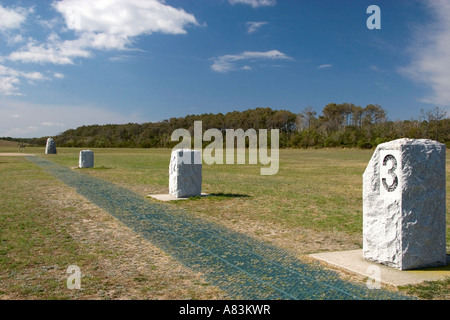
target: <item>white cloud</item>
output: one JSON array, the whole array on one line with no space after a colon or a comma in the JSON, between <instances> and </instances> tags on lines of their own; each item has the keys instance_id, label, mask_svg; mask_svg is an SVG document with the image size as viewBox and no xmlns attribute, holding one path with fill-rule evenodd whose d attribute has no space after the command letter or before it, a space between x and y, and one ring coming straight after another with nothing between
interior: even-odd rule
<instances>
[{"instance_id":1,"label":"white cloud","mask_svg":"<svg viewBox=\"0 0 450 320\"><path fill-rule=\"evenodd\" d=\"M226 55L215 58L211 69L217 72L225 73L229 71L238 70L250 70L251 66L248 65L248 62L255 62L261 60L287 60L292 58L277 50L270 50L272 51L262 52L247 51L237 55ZM239 62L243 62L247 63L243 66L239 67Z\"/></svg>"},{"instance_id":2,"label":"white cloud","mask_svg":"<svg viewBox=\"0 0 450 320\"><path fill-rule=\"evenodd\" d=\"M121 54L113 57L110 57L109 60L113 62L124 62L129 61L133 59L133 56L129 55Z\"/></svg>"},{"instance_id":3,"label":"white cloud","mask_svg":"<svg viewBox=\"0 0 450 320\"><path fill-rule=\"evenodd\" d=\"M244 4L249 5L254 8L256 8L266 6L273 6L277 4L277 1L275 0L229 0L229 3L233 5L236 4Z\"/></svg>"},{"instance_id":4,"label":"white cloud","mask_svg":"<svg viewBox=\"0 0 450 320\"><path fill-rule=\"evenodd\" d=\"M11 29L18 29L26 19L28 14L34 10L32 9L27 9L19 7L17 8L5 8L0 3L0 31L3 31Z\"/></svg>"},{"instance_id":5,"label":"white cloud","mask_svg":"<svg viewBox=\"0 0 450 320\"><path fill-rule=\"evenodd\" d=\"M1 114L12 115L8 117L0 117L0 137L12 136L15 137L32 137L53 136L65 130L78 127L82 125L115 123L119 124L123 123L138 122L141 120L138 115L132 114L124 114L96 106L53 105L44 105L10 100L3 98L1 105Z\"/></svg>"},{"instance_id":6,"label":"white cloud","mask_svg":"<svg viewBox=\"0 0 450 320\"><path fill-rule=\"evenodd\" d=\"M19 79L17 77L11 76L1 76L0 74L0 92L4 95L20 95L16 86L16 85L20 83Z\"/></svg>"},{"instance_id":7,"label":"white cloud","mask_svg":"<svg viewBox=\"0 0 450 320\"><path fill-rule=\"evenodd\" d=\"M421 26L421 30L418 29L415 33L416 37L410 49L411 61L409 65L398 70L402 74L419 83L423 84L431 89L432 94L422 99L423 102L444 106L445 105L450 105L450 61L449 57L450 47L450 21L448 18L450 15L450 2L447 0L429 0L425 3L432 14L432 23L426 26Z\"/></svg>"},{"instance_id":8,"label":"white cloud","mask_svg":"<svg viewBox=\"0 0 450 320\"><path fill-rule=\"evenodd\" d=\"M20 34L12 34L8 32L7 33L3 33L3 35L5 42L8 46L13 46L21 44L19 43L23 43L26 41L24 37Z\"/></svg>"},{"instance_id":9,"label":"white cloud","mask_svg":"<svg viewBox=\"0 0 450 320\"><path fill-rule=\"evenodd\" d=\"M0 94L12 96L10 95L21 95L17 87L21 83L21 79L25 79L32 83L35 81L50 80L39 72L25 72L21 71L1 65L0 66Z\"/></svg>"},{"instance_id":10,"label":"white cloud","mask_svg":"<svg viewBox=\"0 0 450 320\"><path fill-rule=\"evenodd\" d=\"M21 72L21 75L25 78L29 80L47 80L49 79L42 74L43 73L37 72L31 72L29 73Z\"/></svg>"},{"instance_id":11,"label":"white cloud","mask_svg":"<svg viewBox=\"0 0 450 320\"><path fill-rule=\"evenodd\" d=\"M68 28L83 32L103 34L126 38L155 32L159 32L171 34L186 34L185 27L190 24L198 25L198 23L193 15L185 12L183 9L177 9L155 0L63 0L54 3L54 7L63 15L66 21Z\"/></svg>"},{"instance_id":12,"label":"white cloud","mask_svg":"<svg viewBox=\"0 0 450 320\"><path fill-rule=\"evenodd\" d=\"M43 19L43 18L39 16L37 17L36 18L36 22L45 29L52 30L56 30L54 29L59 28L62 22L62 18L59 16L49 19Z\"/></svg>"},{"instance_id":13,"label":"white cloud","mask_svg":"<svg viewBox=\"0 0 450 320\"><path fill-rule=\"evenodd\" d=\"M17 51L13 52L9 55L8 60L17 61L28 63L49 63L61 65L68 64L73 64L73 58L88 58L92 56L92 53L85 49L86 44L84 40L66 40L64 41L60 40L59 36L55 34L51 34L48 38L46 43L42 44L37 44L36 41L29 41L26 46Z\"/></svg>"},{"instance_id":14,"label":"white cloud","mask_svg":"<svg viewBox=\"0 0 450 320\"><path fill-rule=\"evenodd\" d=\"M330 64L324 64L319 66L318 65L318 69L321 69L330 68L334 65Z\"/></svg>"},{"instance_id":15,"label":"white cloud","mask_svg":"<svg viewBox=\"0 0 450 320\"><path fill-rule=\"evenodd\" d=\"M46 121L48 122L43 122L42 121L41 126L46 127L63 127L66 125L63 123L51 121L51 122Z\"/></svg>"},{"instance_id":16,"label":"white cloud","mask_svg":"<svg viewBox=\"0 0 450 320\"><path fill-rule=\"evenodd\" d=\"M246 24L247 28L247 32L250 34L254 33L260 29L262 27L267 24L269 23L267 22L247 22Z\"/></svg>"},{"instance_id":17,"label":"white cloud","mask_svg":"<svg viewBox=\"0 0 450 320\"><path fill-rule=\"evenodd\" d=\"M178 34L185 34L187 26L191 25L200 26L195 17L182 9L178 9L165 4L161 1L151 0L62 0L53 2L53 6L64 18L67 28L74 31L76 38L72 40L61 40L59 35L55 33L51 34L45 43L38 43L34 40L29 42L17 51L11 53L8 58L13 61L33 63L49 63L61 65L68 64L74 64L74 58L89 58L93 56L91 50L121 50L128 49L136 37L153 33Z\"/></svg>"},{"instance_id":18,"label":"white cloud","mask_svg":"<svg viewBox=\"0 0 450 320\"><path fill-rule=\"evenodd\" d=\"M168 34L185 34L188 26L200 26L195 17L182 9L172 7L165 4L163 0L61 0L52 2L52 6L59 15L48 20L44 20L38 15L33 17L37 25L47 30L51 27L52 33L43 41L38 41L30 37L26 38L20 34L16 35L12 30L20 29L30 14L34 12L34 8L4 8L0 3L0 29L8 45L15 47L14 51L0 57L0 63L4 64L9 61L20 63L30 63L64 65L75 64L78 58L92 58L95 50L129 50L135 39L140 36L157 32ZM18 88L22 80L26 80L31 83L38 80L50 80L42 74L37 72L23 72L0 65L0 95L21 95ZM56 33L57 25L65 22L66 27ZM65 75L55 72L53 78L62 79Z\"/></svg>"}]
</instances>

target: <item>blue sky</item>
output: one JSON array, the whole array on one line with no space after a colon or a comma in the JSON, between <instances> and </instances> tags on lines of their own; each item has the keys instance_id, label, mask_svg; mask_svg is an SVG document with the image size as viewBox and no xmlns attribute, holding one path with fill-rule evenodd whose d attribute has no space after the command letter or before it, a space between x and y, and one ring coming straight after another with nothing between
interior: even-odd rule
<instances>
[{"instance_id":1,"label":"blue sky","mask_svg":"<svg viewBox=\"0 0 450 320\"><path fill-rule=\"evenodd\" d=\"M450 3L446 0L159 0L114 0L0 1L0 136L33 137L52 135L81 125L138 122L153 122L189 114L216 113L260 107L289 110L298 113L310 105L320 114L325 104L349 102L358 105L379 104L387 111L390 120L419 118L421 109L428 110L436 106L447 108L450 103ZM371 4L381 8L381 29L368 30L366 23L370 15L366 11Z\"/></svg>"}]
</instances>

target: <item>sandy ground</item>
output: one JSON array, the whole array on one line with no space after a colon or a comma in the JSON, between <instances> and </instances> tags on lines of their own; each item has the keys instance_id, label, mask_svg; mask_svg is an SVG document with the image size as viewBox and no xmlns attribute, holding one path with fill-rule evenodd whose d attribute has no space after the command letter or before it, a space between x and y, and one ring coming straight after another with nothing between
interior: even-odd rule
<instances>
[{"instance_id":1,"label":"sandy ground","mask_svg":"<svg viewBox=\"0 0 450 320\"><path fill-rule=\"evenodd\" d=\"M10 156L8 157L13 156L36 156L35 154L19 153L0 153L0 156Z\"/></svg>"}]
</instances>

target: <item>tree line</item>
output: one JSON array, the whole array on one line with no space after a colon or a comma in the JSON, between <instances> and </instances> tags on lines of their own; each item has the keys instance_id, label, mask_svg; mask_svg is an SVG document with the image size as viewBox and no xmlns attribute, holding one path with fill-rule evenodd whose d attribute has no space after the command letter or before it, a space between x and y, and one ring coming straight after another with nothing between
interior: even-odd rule
<instances>
[{"instance_id":1,"label":"tree line","mask_svg":"<svg viewBox=\"0 0 450 320\"><path fill-rule=\"evenodd\" d=\"M193 136L194 121L202 121L203 130L215 128L221 130L225 136L226 129L280 129L280 148L321 148L330 147L373 148L381 143L400 138L429 139L436 140L450 146L450 121L445 110L437 107L428 111L423 111L418 119L390 121L387 117L386 111L380 106L371 104L363 107L348 103L337 104L331 103L324 107L320 115L311 107L307 107L298 114L285 110L274 110L270 108L261 108L214 114L188 115L184 117L172 118L160 122L139 124L135 123L124 124L90 125L68 130L54 137L57 146L66 147L81 147L85 148L104 147L172 148L179 141L171 141L171 134L176 129L183 128L189 130ZM19 140L35 145L45 145L47 137Z\"/></svg>"}]
</instances>

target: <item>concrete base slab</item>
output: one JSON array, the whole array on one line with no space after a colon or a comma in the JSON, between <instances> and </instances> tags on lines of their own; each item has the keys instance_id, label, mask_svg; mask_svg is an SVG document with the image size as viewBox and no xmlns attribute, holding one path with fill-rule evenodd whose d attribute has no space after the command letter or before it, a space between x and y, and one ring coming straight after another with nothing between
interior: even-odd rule
<instances>
[{"instance_id":1,"label":"concrete base slab","mask_svg":"<svg viewBox=\"0 0 450 320\"><path fill-rule=\"evenodd\" d=\"M403 271L363 259L363 254L362 250L351 250L353 251L330 252L311 254L310 257L319 260L336 267L341 268L354 273L371 278L374 278L374 266L379 267L379 279L382 283L398 287L399 286L414 284L418 284L427 281L432 281L443 280L447 277L450 277L450 256L447 255L447 266L415 270L409 270Z\"/></svg>"},{"instance_id":2,"label":"concrete base slab","mask_svg":"<svg viewBox=\"0 0 450 320\"><path fill-rule=\"evenodd\" d=\"M160 201L171 201L182 200L186 200L190 198L177 198L170 194L158 194L156 195L148 195L148 197L150 197ZM209 194L203 193L202 192L201 197L209 196Z\"/></svg>"}]
</instances>

